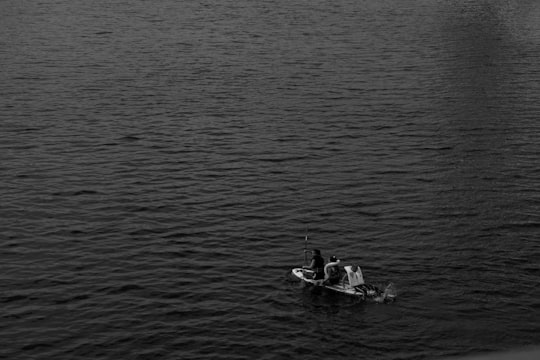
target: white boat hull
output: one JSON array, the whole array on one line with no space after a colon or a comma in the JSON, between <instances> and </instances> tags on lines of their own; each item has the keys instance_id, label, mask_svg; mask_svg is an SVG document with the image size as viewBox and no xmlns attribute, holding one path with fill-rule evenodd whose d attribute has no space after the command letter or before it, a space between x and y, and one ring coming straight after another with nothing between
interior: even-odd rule
<instances>
[{"instance_id":1,"label":"white boat hull","mask_svg":"<svg viewBox=\"0 0 540 360\"><path fill-rule=\"evenodd\" d=\"M378 302L393 301L395 296L386 292L381 291L373 285L367 285L367 284L354 287L351 286L347 283L340 282L336 284L324 284L322 280L313 280L311 277L313 273L311 270L306 270L302 268L292 268L292 275L306 283L320 286L333 291L365 300L366 299L372 299Z\"/></svg>"}]
</instances>

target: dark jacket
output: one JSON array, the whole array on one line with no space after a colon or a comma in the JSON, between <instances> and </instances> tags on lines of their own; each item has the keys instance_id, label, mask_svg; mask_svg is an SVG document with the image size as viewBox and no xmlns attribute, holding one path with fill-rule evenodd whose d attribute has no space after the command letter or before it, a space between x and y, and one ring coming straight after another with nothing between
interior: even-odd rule
<instances>
[{"instance_id":1,"label":"dark jacket","mask_svg":"<svg viewBox=\"0 0 540 360\"><path fill-rule=\"evenodd\" d=\"M324 259L322 256L315 254L312 258L312 262L311 267L315 272L314 280L315 279L316 280L320 279L324 279L325 274L324 273Z\"/></svg>"}]
</instances>

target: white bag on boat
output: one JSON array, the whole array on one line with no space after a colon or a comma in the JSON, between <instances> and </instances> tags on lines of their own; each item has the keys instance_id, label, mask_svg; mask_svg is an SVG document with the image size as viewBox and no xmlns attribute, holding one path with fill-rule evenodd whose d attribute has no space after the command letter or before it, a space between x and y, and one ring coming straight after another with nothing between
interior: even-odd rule
<instances>
[{"instance_id":1,"label":"white bag on boat","mask_svg":"<svg viewBox=\"0 0 540 360\"><path fill-rule=\"evenodd\" d=\"M345 266L344 268L347 273L348 278L350 286L354 287L359 285L363 285L364 284L364 280L362 272L359 266L355 266L357 271L353 271L353 266Z\"/></svg>"}]
</instances>

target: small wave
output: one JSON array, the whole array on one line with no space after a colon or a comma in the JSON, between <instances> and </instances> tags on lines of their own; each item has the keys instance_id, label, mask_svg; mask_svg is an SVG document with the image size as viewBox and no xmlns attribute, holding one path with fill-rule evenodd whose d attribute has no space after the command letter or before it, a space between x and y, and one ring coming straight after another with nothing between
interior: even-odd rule
<instances>
[{"instance_id":1,"label":"small wave","mask_svg":"<svg viewBox=\"0 0 540 360\"><path fill-rule=\"evenodd\" d=\"M262 162L277 163L281 163L291 161L303 160L307 158L307 156L284 156L282 157L261 157L257 158L257 160Z\"/></svg>"},{"instance_id":2,"label":"small wave","mask_svg":"<svg viewBox=\"0 0 540 360\"><path fill-rule=\"evenodd\" d=\"M512 223L502 224L497 226L489 227L484 228L483 231L490 233L491 233L497 230L508 230L529 229L535 229L540 228L540 223L536 222L514 222L516 223Z\"/></svg>"},{"instance_id":3,"label":"small wave","mask_svg":"<svg viewBox=\"0 0 540 360\"><path fill-rule=\"evenodd\" d=\"M84 189L80 190L66 191L61 191L52 193L53 196L77 196L90 195L94 195L99 194L99 192L94 190Z\"/></svg>"},{"instance_id":4,"label":"small wave","mask_svg":"<svg viewBox=\"0 0 540 360\"><path fill-rule=\"evenodd\" d=\"M40 343L35 343L33 344L29 344L22 347L21 350L26 351L40 349L45 348L49 348L53 346L52 344Z\"/></svg>"},{"instance_id":5,"label":"small wave","mask_svg":"<svg viewBox=\"0 0 540 360\"><path fill-rule=\"evenodd\" d=\"M121 141L133 142L141 140L141 138L137 136L133 135L127 135L117 139Z\"/></svg>"},{"instance_id":6,"label":"small wave","mask_svg":"<svg viewBox=\"0 0 540 360\"><path fill-rule=\"evenodd\" d=\"M144 287L134 284L129 284L118 287L108 287L100 289L100 291L104 292L109 295L115 295L129 292L138 291L144 290Z\"/></svg>"},{"instance_id":7,"label":"small wave","mask_svg":"<svg viewBox=\"0 0 540 360\"><path fill-rule=\"evenodd\" d=\"M0 302L5 303L24 300L28 298L27 296L19 295L12 295L14 296L9 296L0 298Z\"/></svg>"},{"instance_id":8,"label":"small wave","mask_svg":"<svg viewBox=\"0 0 540 360\"><path fill-rule=\"evenodd\" d=\"M83 300L86 300L90 298L90 296L85 294L80 294L82 295L76 295L72 297L65 299L60 299L55 301L55 304L66 304L75 302Z\"/></svg>"}]
</instances>

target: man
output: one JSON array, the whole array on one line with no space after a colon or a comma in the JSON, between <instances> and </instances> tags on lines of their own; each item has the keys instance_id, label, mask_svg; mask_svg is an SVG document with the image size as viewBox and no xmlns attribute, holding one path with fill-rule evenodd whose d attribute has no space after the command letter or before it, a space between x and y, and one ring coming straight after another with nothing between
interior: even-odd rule
<instances>
[{"instance_id":1,"label":"man","mask_svg":"<svg viewBox=\"0 0 540 360\"><path fill-rule=\"evenodd\" d=\"M302 268L307 269L314 271L314 275L313 280L323 280L325 276L324 269L324 263L325 265L324 259L321 255L321 251L317 249L313 249L312 254L313 254L311 262L309 266L305 266Z\"/></svg>"},{"instance_id":2,"label":"man","mask_svg":"<svg viewBox=\"0 0 540 360\"><path fill-rule=\"evenodd\" d=\"M335 257L337 256L331 256L329 260L329 263L325 265L325 284L334 285L332 284L337 284L340 280L340 271L339 266L340 260Z\"/></svg>"}]
</instances>

